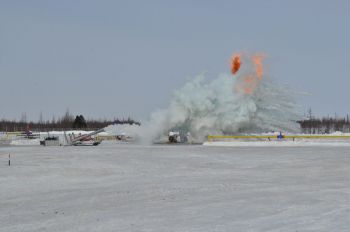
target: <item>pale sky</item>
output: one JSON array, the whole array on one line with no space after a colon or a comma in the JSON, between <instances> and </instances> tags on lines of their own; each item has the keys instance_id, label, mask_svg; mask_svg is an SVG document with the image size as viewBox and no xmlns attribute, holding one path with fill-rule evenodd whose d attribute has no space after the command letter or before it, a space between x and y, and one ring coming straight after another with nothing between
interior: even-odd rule
<instances>
[{"instance_id":1,"label":"pale sky","mask_svg":"<svg viewBox=\"0 0 350 232\"><path fill-rule=\"evenodd\" d=\"M205 71L210 79L221 73L228 73L231 54L238 51L253 52L263 52L267 55L266 62L268 75L272 77L279 83L288 85L298 91L307 92L311 95L297 98L299 103L305 112L310 106L317 115L344 115L349 113L350 83L350 44L350 1L294 1L268 1L184 1L108 1L98 0L92 1L52 0L32 1L0 0L0 118L19 119L22 113L26 112L28 119L37 120L41 111L45 119L51 119L53 115L61 116L68 107L73 114L82 114L87 118L107 118L130 116L138 120L144 119L153 111L167 106L173 90L180 87L190 78Z\"/></svg>"}]
</instances>

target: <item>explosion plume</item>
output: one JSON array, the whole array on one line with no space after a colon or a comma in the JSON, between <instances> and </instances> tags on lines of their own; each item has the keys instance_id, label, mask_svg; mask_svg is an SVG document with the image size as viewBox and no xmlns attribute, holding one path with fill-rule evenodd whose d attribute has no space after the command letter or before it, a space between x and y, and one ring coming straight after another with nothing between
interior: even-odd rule
<instances>
[{"instance_id":1,"label":"explosion plume","mask_svg":"<svg viewBox=\"0 0 350 232\"><path fill-rule=\"evenodd\" d=\"M247 66L244 70L243 68L241 75L239 75L237 79L237 83L235 86L235 91L242 94L250 94L254 93L263 77L263 66L262 61L264 57L264 55L260 54L256 54L252 56L251 57L251 58L247 56L241 58L245 59L245 65Z\"/></svg>"},{"instance_id":2,"label":"explosion plume","mask_svg":"<svg viewBox=\"0 0 350 232\"><path fill-rule=\"evenodd\" d=\"M144 141L151 142L167 135L170 130L189 132L196 141L203 141L210 134L230 134L274 131L297 132L300 126L295 122L300 119L298 108L294 101L293 97L294 93L287 88L276 84L263 73L263 66L262 61L265 56L257 54L251 57L238 55L233 56L232 63L232 74L236 74L234 78L227 74L221 74L210 82L206 81L204 75L198 76L188 82L181 88L175 91L168 107L164 109L154 112L148 122L143 123L142 128L132 128L132 133L137 135ZM241 64L241 59L243 59L243 67Z\"/></svg>"}]
</instances>

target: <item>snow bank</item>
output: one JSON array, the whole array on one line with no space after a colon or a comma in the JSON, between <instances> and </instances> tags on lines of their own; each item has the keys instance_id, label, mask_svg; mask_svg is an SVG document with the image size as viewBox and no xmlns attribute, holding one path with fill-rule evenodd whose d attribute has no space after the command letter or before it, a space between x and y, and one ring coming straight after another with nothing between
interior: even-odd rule
<instances>
[{"instance_id":1,"label":"snow bank","mask_svg":"<svg viewBox=\"0 0 350 232\"><path fill-rule=\"evenodd\" d=\"M203 145L206 146L215 146L236 147L295 147L314 146L350 146L350 141L319 141L321 140L313 141L307 141L303 140L305 141L226 141L204 142Z\"/></svg>"},{"instance_id":2,"label":"snow bank","mask_svg":"<svg viewBox=\"0 0 350 232\"><path fill-rule=\"evenodd\" d=\"M31 146L40 145L40 139L15 139L17 140L12 140L10 143L10 145L15 146Z\"/></svg>"}]
</instances>

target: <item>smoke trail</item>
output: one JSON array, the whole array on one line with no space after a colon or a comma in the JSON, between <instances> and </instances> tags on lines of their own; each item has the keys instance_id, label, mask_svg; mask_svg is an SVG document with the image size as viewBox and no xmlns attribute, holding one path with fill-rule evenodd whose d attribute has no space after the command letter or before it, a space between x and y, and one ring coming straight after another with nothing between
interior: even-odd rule
<instances>
[{"instance_id":1,"label":"smoke trail","mask_svg":"<svg viewBox=\"0 0 350 232\"><path fill-rule=\"evenodd\" d=\"M257 54L252 57L252 60L255 65L257 78L258 77L261 81L263 74L263 68L262 61L264 57L265 56L261 54Z\"/></svg>"},{"instance_id":2,"label":"smoke trail","mask_svg":"<svg viewBox=\"0 0 350 232\"><path fill-rule=\"evenodd\" d=\"M188 82L181 88L175 91L168 107L164 109L156 111L151 115L151 119L138 129L133 128L133 133L137 133L142 140L150 142L158 139L163 135L167 135L169 131L174 129L190 132L193 138L199 141L203 141L208 134L235 134L240 133L276 131L295 132L299 130L299 126L296 122L300 117L295 103L293 97L294 93L284 86L274 84L272 80L266 77L262 78L262 56L253 56L251 62L242 71L242 66L235 78L227 74L222 74L210 82L206 81L204 75L200 75Z\"/></svg>"}]
</instances>

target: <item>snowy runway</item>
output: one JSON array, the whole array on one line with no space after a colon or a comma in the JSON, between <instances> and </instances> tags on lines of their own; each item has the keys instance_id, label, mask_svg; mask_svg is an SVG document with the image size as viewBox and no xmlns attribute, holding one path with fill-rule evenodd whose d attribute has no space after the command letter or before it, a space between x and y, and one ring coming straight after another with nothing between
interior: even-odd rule
<instances>
[{"instance_id":1,"label":"snowy runway","mask_svg":"<svg viewBox=\"0 0 350 232\"><path fill-rule=\"evenodd\" d=\"M0 147L0 231L144 231L311 231L348 231L350 223L350 147L217 147L195 146L142 146L122 144L102 144L97 147ZM11 155L12 167L6 166L9 151Z\"/></svg>"}]
</instances>

